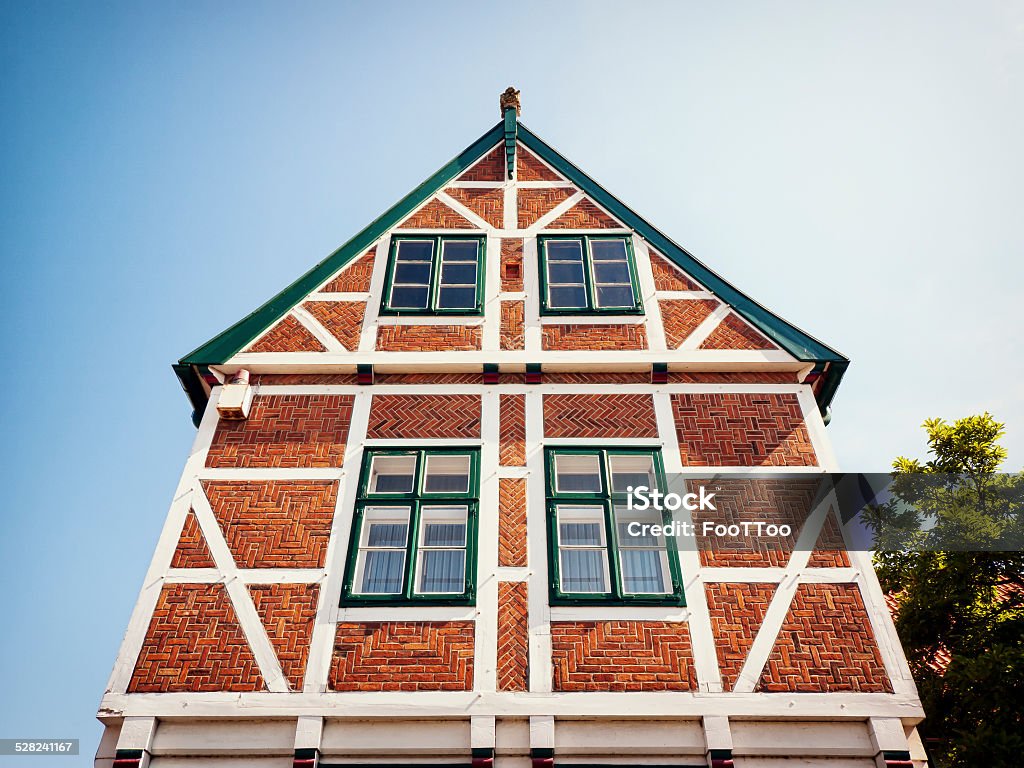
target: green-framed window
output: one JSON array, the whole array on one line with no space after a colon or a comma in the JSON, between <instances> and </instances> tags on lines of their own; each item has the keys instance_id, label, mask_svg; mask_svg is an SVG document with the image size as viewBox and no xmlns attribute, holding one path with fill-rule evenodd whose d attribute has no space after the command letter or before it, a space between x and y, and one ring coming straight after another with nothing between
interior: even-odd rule
<instances>
[{"instance_id":1,"label":"green-framed window","mask_svg":"<svg viewBox=\"0 0 1024 768\"><path fill-rule=\"evenodd\" d=\"M484 284L485 238L479 236L423 235L395 236L391 242L387 275L381 306L381 315L478 315L482 313Z\"/></svg>"},{"instance_id":2,"label":"green-framed window","mask_svg":"<svg viewBox=\"0 0 1024 768\"><path fill-rule=\"evenodd\" d=\"M538 238L541 288L541 310L543 314L638 314L643 311L631 241L626 236L576 236L546 236Z\"/></svg>"},{"instance_id":3,"label":"green-framed window","mask_svg":"<svg viewBox=\"0 0 1024 768\"><path fill-rule=\"evenodd\" d=\"M684 598L676 546L672 537L651 535L645 526L671 524L671 514L666 510L630 510L627 503L628 487L666 488L660 450L643 448L590 448L550 447L545 450L551 603L555 605L599 603L665 605L684 605Z\"/></svg>"},{"instance_id":4,"label":"green-framed window","mask_svg":"<svg viewBox=\"0 0 1024 768\"><path fill-rule=\"evenodd\" d=\"M349 549L342 600L343 605L364 604L397 605L403 604L468 605L475 601L475 560L479 482L479 448L372 449L364 452Z\"/></svg>"}]
</instances>

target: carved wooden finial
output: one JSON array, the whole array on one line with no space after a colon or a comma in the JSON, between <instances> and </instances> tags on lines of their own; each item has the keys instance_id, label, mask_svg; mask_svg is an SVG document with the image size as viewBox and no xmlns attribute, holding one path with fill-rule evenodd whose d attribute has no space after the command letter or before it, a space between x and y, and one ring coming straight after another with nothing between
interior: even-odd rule
<instances>
[{"instance_id":1,"label":"carved wooden finial","mask_svg":"<svg viewBox=\"0 0 1024 768\"><path fill-rule=\"evenodd\" d=\"M510 108L514 108L518 116L521 112L520 95L520 91L510 85L500 96L500 106L501 114L504 115L505 111Z\"/></svg>"}]
</instances>

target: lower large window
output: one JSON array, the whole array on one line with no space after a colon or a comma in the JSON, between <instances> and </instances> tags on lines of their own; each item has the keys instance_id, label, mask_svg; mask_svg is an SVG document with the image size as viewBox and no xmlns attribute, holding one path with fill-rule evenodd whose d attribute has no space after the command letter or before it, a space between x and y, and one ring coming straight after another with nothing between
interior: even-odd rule
<instances>
[{"instance_id":1,"label":"lower large window","mask_svg":"<svg viewBox=\"0 0 1024 768\"><path fill-rule=\"evenodd\" d=\"M479 448L372 450L364 454L343 593L343 604L472 604L474 595L476 525L478 500Z\"/></svg>"},{"instance_id":2,"label":"lower large window","mask_svg":"<svg viewBox=\"0 0 1024 768\"><path fill-rule=\"evenodd\" d=\"M676 547L673 539L652 533L651 527L672 522L670 512L629 510L627 500L628 489L632 487L665 488L660 452L649 449L598 449L550 448L546 450L551 596L552 604L581 604L603 602L683 605L683 596Z\"/></svg>"}]
</instances>

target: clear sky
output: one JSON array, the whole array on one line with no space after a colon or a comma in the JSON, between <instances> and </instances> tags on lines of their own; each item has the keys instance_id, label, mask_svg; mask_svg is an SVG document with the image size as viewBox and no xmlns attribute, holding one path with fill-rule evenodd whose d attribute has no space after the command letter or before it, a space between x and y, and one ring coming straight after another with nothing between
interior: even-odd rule
<instances>
[{"instance_id":1,"label":"clear sky","mask_svg":"<svg viewBox=\"0 0 1024 768\"><path fill-rule=\"evenodd\" d=\"M250 311L348 238L499 120L498 93L511 83L522 89L523 122L737 287L852 358L828 429L845 470L885 470L896 454L923 455L922 420L990 411L1007 423L1011 467L1024 465L1023 266L1024 6L1019 2L562 3L21 3L0 2L0 250L3 269L2 352L7 368L2 450L5 524L1 538L0 737L79 737L82 765L90 764L100 730L93 717L195 430L169 364Z\"/></svg>"}]
</instances>

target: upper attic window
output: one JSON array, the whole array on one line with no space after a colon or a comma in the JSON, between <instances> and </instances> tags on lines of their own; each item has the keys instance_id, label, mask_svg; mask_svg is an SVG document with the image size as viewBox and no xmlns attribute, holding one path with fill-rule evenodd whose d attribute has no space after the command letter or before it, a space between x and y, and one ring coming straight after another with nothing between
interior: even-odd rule
<instances>
[{"instance_id":1,"label":"upper attic window","mask_svg":"<svg viewBox=\"0 0 1024 768\"><path fill-rule=\"evenodd\" d=\"M475 237L427 236L404 236L393 239L381 312L385 314L421 315L440 314L473 315L482 313L484 238Z\"/></svg>"},{"instance_id":2,"label":"upper attic window","mask_svg":"<svg viewBox=\"0 0 1024 768\"><path fill-rule=\"evenodd\" d=\"M589 236L539 237L541 284L541 309L544 314L584 314L597 313L620 314L637 314L642 312L642 308L631 244L626 237Z\"/></svg>"}]
</instances>

